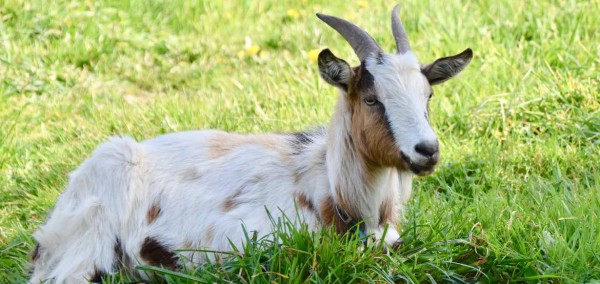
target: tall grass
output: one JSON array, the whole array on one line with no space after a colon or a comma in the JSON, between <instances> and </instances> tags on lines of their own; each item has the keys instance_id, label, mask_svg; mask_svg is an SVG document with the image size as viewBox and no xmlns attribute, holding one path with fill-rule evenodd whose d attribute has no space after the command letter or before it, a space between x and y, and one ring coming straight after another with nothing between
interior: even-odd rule
<instances>
[{"instance_id":1,"label":"tall grass","mask_svg":"<svg viewBox=\"0 0 600 284\"><path fill-rule=\"evenodd\" d=\"M401 14L415 52L424 63L471 47L476 52L473 62L459 77L437 88L431 104L433 124L442 143L442 163L434 175L417 180L402 232L406 245L388 256L375 247L359 248L358 242L345 240L328 230L316 233L283 228L265 240L255 240L227 263L212 263L176 274L151 267L141 267L174 283L213 282L341 282L492 282L525 281L586 282L600 279L600 90L598 65L600 56L600 1L527 1L507 0L427 1L403 0ZM34 243L30 235L43 221L66 183L68 173L76 168L100 142L113 135L129 135L141 140L172 131L213 128L244 133L285 132L328 123L337 94L319 79L313 51L327 47L354 64L359 63L343 39L313 16L316 11L344 17L367 29L386 50L394 50L389 21L393 1L351 1L347 3L326 1L75 1L7 0L0 2L0 282L25 282L27 275L27 253Z\"/></svg>"}]
</instances>

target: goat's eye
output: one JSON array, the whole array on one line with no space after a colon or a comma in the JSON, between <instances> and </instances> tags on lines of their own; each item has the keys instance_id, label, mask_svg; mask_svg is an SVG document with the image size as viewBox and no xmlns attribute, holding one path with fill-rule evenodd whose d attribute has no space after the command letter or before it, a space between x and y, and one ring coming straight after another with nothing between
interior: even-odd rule
<instances>
[{"instance_id":1,"label":"goat's eye","mask_svg":"<svg viewBox=\"0 0 600 284\"><path fill-rule=\"evenodd\" d=\"M366 104L368 105L371 106L377 103L377 100L373 97L368 97L364 98L365 105Z\"/></svg>"}]
</instances>

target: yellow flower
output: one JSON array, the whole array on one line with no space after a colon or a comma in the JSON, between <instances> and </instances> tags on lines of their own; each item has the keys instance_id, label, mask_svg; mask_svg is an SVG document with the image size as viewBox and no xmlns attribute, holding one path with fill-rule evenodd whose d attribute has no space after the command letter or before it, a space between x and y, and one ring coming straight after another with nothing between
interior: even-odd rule
<instances>
[{"instance_id":1,"label":"yellow flower","mask_svg":"<svg viewBox=\"0 0 600 284\"><path fill-rule=\"evenodd\" d=\"M309 51L308 50L307 56L310 62L316 62L318 60L318 56L320 52L320 49L313 49Z\"/></svg>"},{"instance_id":2,"label":"yellow flower","mask_svg":"<svg viewBox=\"0 0 600 284\"><path fill-rule=\"evenodd\" d=\"M252 45L246 49L246 51L247 55L252 56L253 56L257 55L260 51L260 47L257 45Z\"/></svg>"},{"instance_id":3,"label":"yellow flower","mask_svg":"<svg viewBox=\"0 0 600 284\"><path fill-rule=\"evenodd\" d=\"M292 8L287 10L287 16L292 17L290 18L296 19L300 18L301 15L299 11L296 9L295 9Z\"/></svg>"},{"instance_id":4,"label":"yellow flower","mask_svg":"<svg viewBox=\"0 0 600 284\"><path fill-rule=\"evenodd\" d=\"M245 52L244 50L240 50L240 52L239 50L237 54L238 58L242 59L240 58L243 58L245 56Z\"/></svg>"},{"instance_id":5,"label":"yellow flower","mask_svg":"<svg viewBox=\"0 0 600 284\"><path fill-rule=\"evenodd\" d=\"M350 21L352 21L356 19L357 17L357 13L353 12L354 11L349 11L344 14L344 19L346 19Z\"/></svg>"},{"instance_id":6,"label":"yellow flower","mask_svg":"<svg viewBox=\"0 0 600 284\"><path fill-rule=\"evenodd\" d=\"M368 6L368 2L366 1L358 1L358 3L357 3L360 8L366 8Z\"/></svg>"},{"instance_id":7,"label":"yellow flower","mask_svg":"<svg viewBox=\"0 0 600 284\"><path fill-rule=\"evenodd\" d=\"M259 54L259 56L261 59L265 59L269 58L269 53L267 51L261 50Z\"/></svg>"}]
</instances>

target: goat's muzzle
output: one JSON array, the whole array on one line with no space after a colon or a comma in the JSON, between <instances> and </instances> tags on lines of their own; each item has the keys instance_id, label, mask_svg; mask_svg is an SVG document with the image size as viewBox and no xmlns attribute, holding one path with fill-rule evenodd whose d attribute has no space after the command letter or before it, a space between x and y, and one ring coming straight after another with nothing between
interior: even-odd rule
<instances>
[{"instance_id":1,"label":"goat's muzzle","mask_svg":"<svg viewBox=\"0 0 600 284\"><path fill-rule=\"evenodd\" d=\"M417 160L413 160L409 157L402 151L401 154L403 161L407 164L411 171L417 175L421 176L425 176L431 174L434 170L435 166L439 163L439 151L436 151L429 156L424 156Z\"/></svg>"}]
</instances>

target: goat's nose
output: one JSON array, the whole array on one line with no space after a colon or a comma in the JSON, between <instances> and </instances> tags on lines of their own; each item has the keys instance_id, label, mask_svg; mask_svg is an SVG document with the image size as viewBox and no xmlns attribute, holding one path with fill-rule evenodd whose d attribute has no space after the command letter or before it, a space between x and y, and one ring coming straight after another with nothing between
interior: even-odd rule
<instances>
[{"instance_id":1,"label":"goat's nose","mask_svg":"<svg viewBox=\"0 0 600 284\"><path fill-rule=\"evenodd\" d=\"M439 145L436 139L433 141L426 141L418 143L415 147L415 151L420 154L428 158L432 157L439 152Z\"/></svg>"}]
</instances>

